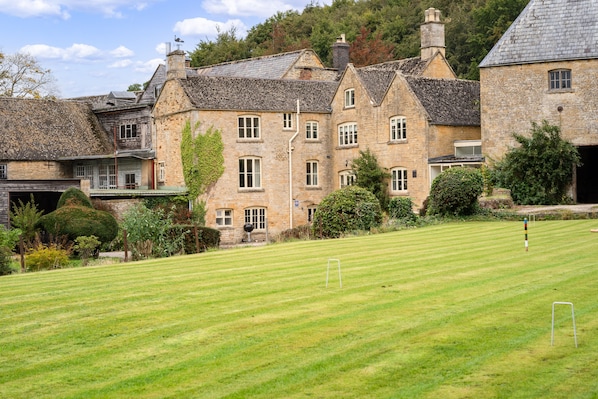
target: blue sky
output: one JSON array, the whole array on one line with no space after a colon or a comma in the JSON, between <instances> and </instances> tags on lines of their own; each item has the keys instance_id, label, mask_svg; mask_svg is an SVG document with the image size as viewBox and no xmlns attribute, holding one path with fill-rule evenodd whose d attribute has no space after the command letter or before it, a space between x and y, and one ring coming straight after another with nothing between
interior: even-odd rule
<instances>
[{"instance_id":1,"label":"blue sky","mask_svg":"<svg viewBox=\"0 0 598 399\"><path fill-rule=\"evenodd\" d=\"M218 28L223 32L234 26L239 37L244 37L247 30L278 12L294 9L301 11L313 0L200 0L194 1L172 0L0 0L0 51L6 55L24 51L34 56L42 67L51 70L56 82L59 97L64 98L108 93L112 91L126 90L130 84L148 81L159 63L164 63L166 42L172 42L172 49L176 48L174 41L175 35L183 40L181 50L192 51L201 40L211 40L216 37ZM314 4L330 4L332 0L318 0Z\"/></svg>"}]
</instances>

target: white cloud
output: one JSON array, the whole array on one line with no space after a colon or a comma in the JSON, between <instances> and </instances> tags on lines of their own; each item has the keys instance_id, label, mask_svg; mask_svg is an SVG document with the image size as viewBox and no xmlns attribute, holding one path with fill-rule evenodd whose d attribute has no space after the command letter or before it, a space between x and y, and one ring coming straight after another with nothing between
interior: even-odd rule
<instances>
[{"instance_id":1,"label":"white cloud","mask_svg":"<svg viewBox=\"0 0 598 399\"><path fill-rule=\"evenodd\" d=\"M111 55L117 58L124 58L131 57L135 54L134 53L133 51L123 46L119 46L119 47L115 49L110 52Z\"/></svg>"},{"instance_id":2,"label":"white cloud","mask_svg":"<svg viewBox=\"0 0 598 399\"><path fill-rule=\"evenodd\" d=\"M119 9L124 8L139 11L145 9L148 5L148 1L132 0L87 0L85 1L77 0L0 0L0 13L28 18L28 17L51 16L59 17L67 20L70 16L70 11L80 11L92 13L100 13L110 17L121 18L123 15ZM151 2L156 0L148 0Z\"/></svg>"},{"instance_id":3,"label":"white cloud","mask_svg":"<svg viewBox=\"0 0 598 399\"><path fill-rule=\"evenodd\" d=\"M125 68L133 64L133 61L127 59L125 60L121 60L108 65L108 68Z\"/></svg>"},{"instance_id":4,"label":"white cloud","mask_svg":"<svg viewBox=\"0 0 598 399\"><path fill-rule=\"evenodd\" d=\"M220 14L240 16L248 16L269 17L282 10L282 12L297 8L283 1L275 0L205 0L202 4L203 8L210 13L215 14Z\"/></svg>"},{"instance_id":5,"label":"white cloud","mask_svg":"<svg viewBox=\"0 0 598 399\"><path fill-rule=\"evenodd\" d=\"M67 20L70 16L69 14L60 3L52 0L0 0L0 12L6 14L12 15L25 18L45 15L46 16L56 16Z\"/></svg>"},{"instance_id":6,"label":"white cloud","mask_svg":"<svg viewBox=\"0 0 598 399\"><path fill-rule=\"evenodd\" d=\"M182 36L206 36L213 37L217 36L218 31L223 32L229 31L229 30L234 27L239 37L244 37L247 32L247 27L240 19L229 20L225 22L212 21L198 16L197 18L187 19L177 22L173 28L174 32L178 33Z\"/></svg>"},{"instance_id":7,"label":"white cloud","mask_svg":"<svg viewBox=\"0 0 598 399\"><path fill-rule=\"evenodd\" d=\"M66 48L61 48L40 44L36 44L34 45L27 45L21 48L19 52L27 53L33 56L37 59L41 59L69 61L75 62L90 61L101 59L103 55L100 50L93 46L82 44L74 44L70 47Z\"/></svg>"},{"instance_id":8,"label":"white cloud","mask_svg":"<svg viewBox=\"0 0 598 399\"><path fill-rule=\"evenodd\" d=\"M159 64L164 64L164 60L159 58L155 58L145 62L137 62L134 68L134 71L137 72L148 74L150 74L154 73Z\"/></svg>"}]
</instances>

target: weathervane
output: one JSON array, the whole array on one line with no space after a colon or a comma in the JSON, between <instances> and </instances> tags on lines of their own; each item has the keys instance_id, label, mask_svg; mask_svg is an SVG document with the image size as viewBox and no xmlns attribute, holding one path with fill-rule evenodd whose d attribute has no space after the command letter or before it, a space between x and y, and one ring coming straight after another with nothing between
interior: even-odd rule
<instances>
[{"instance_id":1,"label":"weathervane","mask_svg":"<svg viewBox=\"0 0 598 399\"><path fill-rule=\"evenodd\" d=\"M176 41L177 50L180 50L181 44L185 42L179 37L178 38L175 34L174 39L175 43Z\"/></svg>"}]
</instances>

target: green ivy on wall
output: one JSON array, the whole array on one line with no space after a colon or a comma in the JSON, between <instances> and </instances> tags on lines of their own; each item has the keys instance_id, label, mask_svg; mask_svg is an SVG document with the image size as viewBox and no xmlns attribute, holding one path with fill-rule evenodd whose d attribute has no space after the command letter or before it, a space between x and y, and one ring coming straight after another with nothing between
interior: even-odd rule
<instances>
[{"instance_id":1,"label":"green ivy on wall","mask_svg":"<svg viewBox=\"0 0 598 399\"><path fill-rule=\"evenodd\" d=\"M192 131L197 131L200 125L199 121L192 130L191 126L191 122L187 121L182 132L181 153L184 177L185 183L189 193L189 199L195 201L199 195L203 193L222 176L224 169L224 158L223 154L224 148L221 133L218 129L211 127L203 134L198 134L194 139Z\"/></svg>"}]
</instances>

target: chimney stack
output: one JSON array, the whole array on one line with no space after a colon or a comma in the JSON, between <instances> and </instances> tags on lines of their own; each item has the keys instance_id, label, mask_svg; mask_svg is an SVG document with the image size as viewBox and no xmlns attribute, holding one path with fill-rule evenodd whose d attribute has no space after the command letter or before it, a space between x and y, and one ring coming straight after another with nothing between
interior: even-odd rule
<instances>
[{"instance_id":1,"label":"chimney stack","mask_svg":"<svg viewBox=\"0 0 598 399\"><path fill-rule=\"evenodd\" d=\"M445 35L444 24L440 20L441 11L434 8L425 9L425 22L420 26L421 40L421 59L426 60L434 56L439 51L444 57L445 53Z\"/></svg>"},{"instance_id":2,"label":"chimney stack","mask_svg":"<svg viewBox=\"0 0 598 399\"><path fill-rule=\"evenodd\" d=\"M333 59L333 68L337 69L340 72L344 71L350 60L349 55L349 51L350 45L346 42L345 38L345 34L341 34L341 36L337 38L336 42L332 45Z\"/></svg>"},{"instance_id":3,"label":"chimney stack","mask_svg":"<svg viewBox=\"0 0 598 399\"><path fill-rule=\"evenodd\" d=\"M167 54L167 80L174 79L186 79L185 60L186 58L184 50L175 50Z\"/></svg>"}]
</instances>

